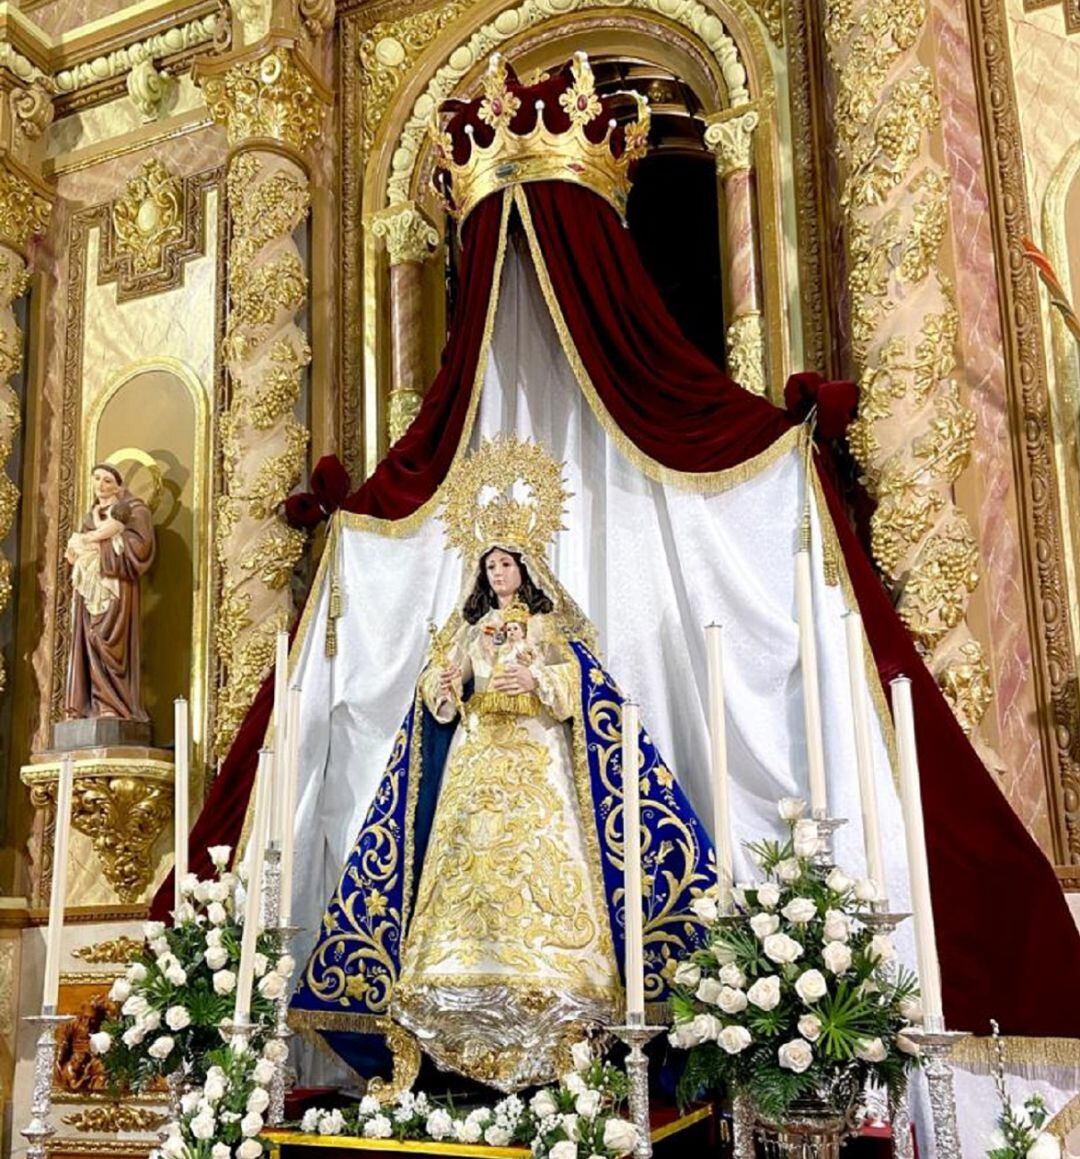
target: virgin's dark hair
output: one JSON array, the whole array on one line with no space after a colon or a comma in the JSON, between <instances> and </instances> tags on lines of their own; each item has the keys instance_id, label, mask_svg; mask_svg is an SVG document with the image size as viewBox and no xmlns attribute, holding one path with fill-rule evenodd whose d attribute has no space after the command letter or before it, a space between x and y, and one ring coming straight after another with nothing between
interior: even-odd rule
<instances>
[{"instance_id":1,"label":"virgin's dark hair","mask_svg":"<svg viewBox=\"0 0 1080 1159\"><path fill-rule=\"evenodd\" d=\"M465 603L462 614L467 623L475 624L490 610L498 606L498 600L486 575L486 562L493 551L505 549L491 548L480 559L477 579L473 589ZM519 568L522 580L516 596L527 606L531 614L548 613L553 610L553 601L533 582L521 555L511 551L506 553L513 557Z\"/></svg>"}]
</instances>

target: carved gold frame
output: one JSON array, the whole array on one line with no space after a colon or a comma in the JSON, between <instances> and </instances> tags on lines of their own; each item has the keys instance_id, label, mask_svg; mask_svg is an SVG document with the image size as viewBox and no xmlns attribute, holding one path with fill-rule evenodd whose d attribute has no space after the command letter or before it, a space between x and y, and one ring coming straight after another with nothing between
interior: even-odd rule
<instances>
[{"instance_id":1,"label":"carved gold frame","mask_svg":"<svg viewBox=\"0 0 1080 1159\"><path fill-rule=\"evenodd\" d=\"M440 68L479 31L498 27L499 16L517 7L517 0L487 0L477 5L451 4L417 14L386 5L367 5L341 15L338 70L342 78L342 248L341 383L339 423L343 456L355 477L371 472L386 447L389 335L384 308L389 282L377 241L362 223L393 199L389 191L402 149L402 135L416 101ZM820 266L817 235L807 243L811 259L794 258L785 238L818 229L818 217L806 212L808 168L803 157L781 155L787 125L807 107L805 92L787 92L782 50L770 42L766 28L747 0L701 0L701 8L723 24L747 77L741 105L762 115L754 140L758 256L762 273L768 376L773 390L779 389L792 366L805 363L804 349L824 368L821 296L814 278L807 296L801 283ZM594 52L622 51L663 64L685 78L694 78L705 115L731 109L723 62L690 27L664 15L659 5L642 0L621 7L601 7L592 0L574 0L561 11L501 41L500 50L515 57L527 69L552 65L568 53L567 39ZM388 34L423 19L435 27L430 39L396 78L374 77L385 109L374 133L364 122L364 95L355 68L365 36ZM442 211L425 189L431 156L425 146L417 153L409 184L409 199L419 203L442 234L445 227ZM477 90L484 63L478 59L457 82L455 93ZM792 132L792 149L802 152L812 135ZM789 329L789 315L802 320Z\"/></svg>"}]
</instances>

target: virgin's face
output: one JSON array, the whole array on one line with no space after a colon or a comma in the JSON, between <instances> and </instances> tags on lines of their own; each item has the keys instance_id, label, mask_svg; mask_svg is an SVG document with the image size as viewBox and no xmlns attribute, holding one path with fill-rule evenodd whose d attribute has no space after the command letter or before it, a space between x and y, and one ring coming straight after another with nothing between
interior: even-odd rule
<instances>
[{"instance_id":1,"label":"virgin's face","mask_svg":"<svg viewBox=\"0 0 1080 1159\"><path fill-rule=\"evenodd\" d=\"M518 564L512 555L496 548L487 557L484 564L486 575L492 589L497 597L504 599L513 595L521 585L521 573Z\"/></svg>"},{"instance_id":2,"label":"virgin's face","mask_svg":"<svg viewBox=\"0 0 1080 1159\"><path fill-rule=\"evenodd\" d=\"M119 485L111 472L99 468L93 472L93 488L96 498L102 502L107 502L113 499L119 490Z\"/></svg>"}]
</instances>

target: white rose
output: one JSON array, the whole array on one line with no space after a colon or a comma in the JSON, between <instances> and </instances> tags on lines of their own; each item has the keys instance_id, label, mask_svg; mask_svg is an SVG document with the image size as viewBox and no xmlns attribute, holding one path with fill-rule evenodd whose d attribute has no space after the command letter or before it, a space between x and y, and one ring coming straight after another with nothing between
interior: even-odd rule
<instances>
[{"instance_id":1,"label":"white rose","mask_svg":"<svg viewBox=\"0 0 1080 1159\"><path fill-rule=\"evenodd\" d=\"M817 907L813 900L807 897L796 897L787 903L780 912L793 924L806 925L817 915Z\"/></svg>"},{"instance_id":2,"label":"white rose","mask_svg":"<svg viewBox=\"0 0 1080 1159\"><path fill-rule=\"evenodd\" d=\"M595 1118L601 1103L601 1095L599 1091L591 1089L579 1095L575 1101L575 1111L580 1116L590 1120Z\"/></svg>"},{"instance_id":3,"label":"white rose","mask_svg":"<svg viewBox=\"0 0 1080 1159\"><path fill-rule=\"evenodd\" d=\"M217 1102L224 1096L225 1090L224 1079L218 1075L208 1076L203 1089L204 1096L208 1102L213 1103Z\"/></svg>"},{"instance_id":4,"label":"white rose","mask_svg":"<svg viewBox=\"0 0 1080 1159\"><path fill-rule=\"evenodd\" d=\"M883 1061L887 1055L887 1049L879 1036L871 1040L864 1040L857 1046L856 1056L864 1061L875 1063Z\"/></svg>"},{"instance_id":5,"label":"white rose","mask_svg":"<svg viewBox=\"0 0 1080 1159\"><path fill-rule=\"evenodd\" d=\"M726 985L737 989L745 987L746 980L743 971L737 966L733 964L729 964L722 967L719 973L720 981Z\"/></svg>"},{"instance_id":6,"label":"white rose","mask_svg":"<svg viewBox=\"0 0 1080 1159\"><path fill-rule=\"evenodd\" d=\"M239 1145L236 1152L237 1159L259 1159L263 1151L263 1146L260 1140L253 1138L245 1138Z\"/></svg>"},{"instance_id":7,"label":"white rose","mask_svg":"<svg viewBox=\"0 0 1080 1159\"><path fill-rule=\"evenodd\" d=\"M778 963L786 963L793 962L803 954L803 946L797 941L784 933L774 933L765 938L763 942L763 949L766 956L771 960Z\"/></svg>"},{"instance_id":8,"label":"white rose","mask_svg":"<svg viewBox=\"0 0 1080 1159\"><path fill-rule=\"evenodd\" d=\"M247 1112L260 1114L265 1111L269 1104L269 1095L267 1091L261 1087L257 1087L250 1092L245 1107Z\"/></svg>"},{"instance_id":9,"label":"white rose","mask_svg":"<svg viewBox=\"0 0 1080 1159\"><path fill-rule=\"evenodd\" d=\"M264 975L269 967L267 955L258 951L253 958L255 976L260 977Z\"/></svg>"},{"instance_id":10,"label":"white rose","mask_svg":"<svg viewBox=\"0 0 1080 1159\"><path fill-rule=\"evenodd\" d=\"M577 1143L564 1139L554 1144L549 1153L549 1159L577 1159L578 1153Z\"/></svg>"},{"instance_id":11,"label":"white rose","mask_svg":"<svg viewBox=\"0 0 1080 1159\"><path fill-rule=\"evenodd\" d=\"M749 1046L752 1040L750 1033L744 1026L732 1025L724 1028L717 1039L718 1043L728 1054L737 1054Z\"/></svg>"},{"instance_id":12,"label":"white rose","mask_svg":"<svg viewBox=\"0 0 1080 1159\"><path fill-rule=\"evenodd\" d=\"M724 985L716 1003L726 1014L737 1014L746 1008L748 1001L746 994L740 989Z\"/></svg>"},{"instance_id":13,"label":"white rose","mask_svg":"<svg viewBox=\"0 0 1080 1159\"><path fill-rule=\"evenodd\" d=\"M147 976L147 967L141 962L135 962L128 965L126 973L127 980L131 983L138 983L146 980Z\"/></svg>"},{"instance_id":14,"label":"white rose","mask_svg":"<svg viewBox=\"0 0 1080 1159\"><path fill-rule=\"evenodd\" d=\"M797 1028L801 1036L810 1042L815 1042L819 1037L822 1029L820 1020L815 1014L804 1014L798 1021Z\"/></svg>"},{"instance_id":15,"label":"white rose","mask_svg":"<svg viewBox=\"0 0 1080 1159\"><path fill-rule=\"evenodd\" d=\"M683 961L677 965L674 975L674 984L689 989L695 989L701 980L701 968L694 963Z\"/></svg>"},{"instance_id":16,"label":"white rose","mask_svg":"<svg viewBox=\"0 0 1080 1159\"><path fill-rule=\"evenodd\" d=\"M691 901L690 908L702 921L713 922L717 920L719 912L716 897L709 894L703 894Z\"/></svg>"},{"instance_id":17,"label":"white rose","mask_svg":"<svg viewBox=\"0 0 1080 1159\"><path fill-rule=\"evenodd\" d=\"M216 926L222 926L226 921L228 916L224 906L218 901L213 901L207 908L207 916L210 922Z\"/></svg>"},{"instance_id":18,"label":"white rose","mask_svg":"<svg viewBox=\"0 0 1080 1159\"><path fill-rule=\"evenodd\" d=\"M112 1037L106 1032L100 1031L89 1036L89 1046L92 1053L98 1055L108 1052L112 1044Z\"/></svg>"},{"instance_id":19,"label":"white rose","mask_svg":"<svg viewBox=\"0 0 1080 1159\"><path fill-rule=\"evenodd\" d=\"M146 1034L146 1029L137 1023L126 1030L122 1036L122 1042L130 1048L141 1044Z\"/></svg>"},{"instance_id":20,"label":"white rose","mask_svg":"<svg viewBox=\"0 0 1080 1159\"><path fill-rule=\"evenodd\" d=\"M390 1118L385 1115L380 1114L373 1117L364 1124L363 1131L364 1137L374 1139L389 1139L393 1133L393 1127Z\"/></svg>"},{"instance_id":21,"label":"white rose","mask_svg":"<svg viewBox=\"0 0 1080 1159\"><path fill-rule=\"evenodd\" d=\"M183 987L187 981L187 972L179 965L174 963L165 973L166 980L176 987Z\"/></svg>"},{"instance_id":22,"label":"white rose","mask_svg":"<svg viewBox=\"0 0 1080 1159\"><path fill-rule=\"evenodd\" d=\"M797 880L801 873L801 867L797 859L791 858L782 860L778 862L775 868L775 873L780 880L786 883L791 883Z\"/></svg>"},{"instance_id":23,"label":"white rose","mask_svg":"<svg viewBox=\"0 0 1080 1159\"><path fill-rule=\"evenodd\" d=\"M252 1076L255 1082L265 1086L273 1080L276 1069L275 1064L270 1060L266 1058L261 1058L256 1063L253 1069Z\"/></svg>"},{"instance_id":24,"label":"white rose","mask_svg":"<svg viewBox=\"0 0 1080 1159\"><path fill-rule=\"evenodd\" d=\"M323 1112L320 1108L312 1107L305 1111L300 1122L300 1129L302 1133L310 1134L316 1132Z\"/></svg>"},{"instance_id":25,"label":"white rose","mask_svg":"<svg viewBox=\"0 0 1080 1159\"><path fill-rule=\"evenodd\" d=\"M1060 1159L1062 1153L1059 1140L1052 1134L1048 1132L1042 1132L1036 1137L1035 1141L1026 1153L1026 1159Z\"/></svg>"},{"instance_id":26,"label":"white rose","mask_svg":"<svg viewBox=\"0 0 1080 1159\"><path fill-rule=\"evenodd\" d=\"M187 1008L181 1005L173 1005L168 1008L165 1013L165 1021L167 1026L174 1031L179 1031L189 1026L191 1022L191 1017Z\"/></svg>"},{"instance_id":27,"label":"white rose","mask_svg":"<svg viewBox=\"0 0 1080 1159\"><path fill-rule=\"evenodd\" d=\"M324 1113L319 1125L319 1133L325 1135L338 1135L343 1133L345 1126L345 1122L342 1112L337 1109Z\"/></svg>"},{"instance_id":28,"label":"white rose","mask_svg":"<svg viewBox=\"0 0 1080 1159\"><path fill-rule=\"evenodd\" d=\"M692 1025L693 1033L698 1043L703 1043L707 1041L716 1041L722 1029L722 1024L718 1018L711 1014L698 1014L693 1020Z\"/></svg>"},{"instance_id":29,"label":"white rose","mask_svg":"<svg viewBox=\"0 0 1080 1159\"><path fill-rule=\"evenodd\" d=\"M773 882L765 882L757 887L756 895L758 904L767 909L771 909L778 904L781 892L779 886Z\"/></svg>"},{"instance_id":30,"label":"white rose","mask_svg":"<svg viewBox=\"0 0 1080 1159\"><path fill-rule=\"evenodd\" d=\"M370 1095L366 1095L361 1100L359 1107L360 1115L369 1116L378 1113L381 1105L378 1099L374 1096Z\"/></svg>"},{"instance_id":31,"label":"white rose","mask_svg":"<svg viewBox=\"0 0 1080 1159\"><path fill-rule=\"evenodd\" d=\"M149 942L148 947L152 954L159 955L169 951L169 944L166 937L162 936Z\"/></svg>"},{"instance_id":32,"label":"white rose","mask_svg":"<svg viewBox=\"0 0 1080 1159\"><path fill-rule=\"evenodd\" d=\"M637 1146L638 1136L637 1130L634 1125L622 1118L610 1118L605 1123L603 1141L604 1146L619 1156L628 1154ZM558 1159L553 1154L552 1159Z\"/></svg>"},{"instance_id":33,"label":"white rose","mask_svg":"<svg viewBox=\"0 0 1080 1159\"><path fill-rule=\"evenodd\" d=\"M122 1004L131 996L131 983L125 978L120 978L114 981L108 995L109 999Z\"/></svg>"},{"instance_id":34,"label":"white rose","mask_svg":"<svg viewBox=\"0 0 1080 1159\"><path fill-rule=\"evenodd\" d=\"M231 853L231 847L227 845L216 845L208 848L207 851L213 864L218 870L222 870L227 866Z\"/></svg>"},{"instance_id":35,"label":"white rose","mask_svg":"<svg viewBox=\"0 0 1080 1159\"><path fill-rule=\"evenodd\" d=\"M263 1119L261 1115L255 1112L247 1112L240 1121L240 1129L242 1134L246 1137L257 1135L263 1129Z\"/></svg>"},{"instance_id":36,"label":"white rose","mask_svg":"<svg viewBox=\"0 0 1080 1159\"><path fill-rule=\"evenodd\" d=\"M205 938L207 947L217 947L221 946L223 937L223 931L219 928L214 927L207 930Z\"/></svg>"},{"instance_id":37,"label":"white rose","mask_svg":"<svg viewBox=\"0 0 1080 1159\"><path fill-rule=\"evenodd\" d=\"M794 984L796 992L805 1004L810 1005L819 1000L827 993L828 987L824 976L818 969L810 969L803 972Z\"/></svg>"},{"instance_id":38,"label":"white rose","mask_svg":"<svg viewBox=\"0 0 1080 1159\"><path fill-rule=\"evenodd\" d=\"M512 1137L511 1131L507 1128L499 1124L493 1124L484 1131L484 1142L491 1146L498 1147L503 1147L509 1144Z\"/></svg>"},{"instance_id":39,"label":"white rose","mask_svg":"<svg viewBox=\"0 0 1080 1159\"><path fill-rule=\"evenodd\" d=\"M845 914L841 911L830 909L826 911L823 934L826 941L847 941L850 935L850 924Z\"/></svg>"},{"instance_id":40,"label":"white rose","mask_svg":"<svg viewBox=\"0 0 1080 1159\"><path fill-rule=\"evenodd\" d=\"M733 963L736 958L735 952L726 944L722 942L717 942L712 948L712 952L716 961L721 967Z\"/></svg>"},{"instance_id":41,"label":"white rose","mask_svg":"<svg viewBox=\"0 0 1080 1159\"><path fill-rule=\"evenodd\" d=\"M810 1066L813 1060L813 1051L810 1045L801 1038L797 1038L786 1043L778 1049L778 1060L781 1067L797 1073L802 1073Z\"/></svg>"},{"instance_id":42,"label":"white rose","mask_svg":"<svg viewBox=\"0 0 1080 1159\"><path fill-rule=\"evenodd\" d=\"M158 921L148 921L143 923L143 933L146 940L151 941L160 937L164 934L166 928L165 923Z\"/></svg>"},{"instance_id":43,"label":"white rose","mask_svg":"<svg viewBox=\"0 0 1080 1159\"><path fill-rule=\"evenodd\" d=\"M774 1009L779 1003L781 995L780 978L774 974L759 979L753 983L747 992L748 1001L760 1009L767 1011Z\"/></svg>"},{"instance_id":44,"label":"white rose","mask_svg":"<svg viewBox=\"0 0 1080 1159\"><path fill-rule=\"evenodd\" d=\"M718 980L710 977L705 977L701 981L695 993L695 997L702 1002L713 1005L717 1004L719 998L724 988Z\"/></svg>"},{"instance_id":45,"label":"white rose","mask_svg":"<svg viewBox=\"0 0 1080 1159\"><path fill-rule=\"evenodd\" d=\"M204 959L209 969L213 971L220 970L227 964L229 957L227 950L219 944L210 945L204 953Z\"/></svg>"},{"instance_id":46,"label":"white rose","mask_svg":"<svg viewBox=\"0 0 1080 1159\"><path fill-rule=\"evenodd\" d=\"M579 1137L578 1115L571 1113L564 1113L560 1117L562 1127L570 1140L577 1141Z\"/></svg>"},{"instance_id":47,"label":"white rose","mask_svg":"<svg viewBox=\"0 0 1080 1159\"><path fill-rule=\"evenodd\" d=\"M557 1113L558 1108L554 1097L551 1091L547 1089L542 1089L534 1095L530 1102L530 1108L536 1117L542 1119Z\"/></svg>"},{"instance_id":48,"label":"white rose","mask_svg":"<svg viewBox=\"0 0 1080 1159\"><path fill-rule=\"evenodd\" d=\"M291 954L283 954L278 959L274 968L276 973L287 979L292 975L295 969L295 960Z\"/></svg>"},{"instance_id":49,"label":"white rose","mask_svg":"<svg viewBox=\"0 0 1080 1159\"><path fill-rule=\"evenodd\" d=\"M213 1115L208 1111L203 1111L190 1120L189 1129L195 1138L201 1140L210 1140L215 1133L216 1125Z\"/></svg>"},{"instance_id":50,"label":"white rose","mask_svg":"<svg viewBox=\"0 0 1080 1159\"><path fill-rule=\"evenodd\" d=\"M147 1050L151 1057L159 1060L163 1060L170 1054L174 1046L174 1041L172 1037L168 1036L158 1036Z\"/></svg>"},{"instance_id":51,"label":"white rose","mask_svg":"<svg viewBox=\"0 0 1080 1159\"><path fill-rule=\"evenodd\" d=\"M778 802L778 812L781 819L785 821L796 821L801 818L806 808L806 802L802 799L790 797L783 797Z\"/></svg>"},{"instance_id":52,"label":"white rose","mask_svg":"<svg viewBox=\"0 0 1080 1159\"><path fill-rule=\"evenodd\" d=\"M190 895L194 893L199 884L199 879L195 873L187 873L180 879L179 886L180 892L185 895Z\"/></svg>"},{"instance_id":53,"label":"white rose","mask_svg":"<svg viewBox=\"0 0 1080 1159\"><path fill-rule=\"evenodd\" d=\"M831 941L826 943L823 950L823 957L826 968L835 974L841 974L850 968L852 960L852 953L850 948L846 943L839 941Z\"/></svg>"},{"instance_id":54,"label":"white rose","mask_svg":"<svg viewBox=\"0 0 1080 1159\"><path fill-rule=\"evenodd\" d=\"M796 822L793 833L793 846L796 857L809 858L817 854L821 848L821 843L816 822L809 819L804 819Z\"/></svg>"},{"instance_id":55,"label":"white rose","mask_svg":"<svg viewBox=\"0 0 1080 1159\"><path fill-rule=\"evenodd\" d=\"M216 993L224 995L234 992L236 983L236 976L234 972L222 969L215 972L212 976L213 987Z\"/></svg>"},{"instance_id":56,"label":"white rose","mask_svg":"<svg viewBox=\"0 0 1080 1159\"><path fill-rule=\"evenodd\" d=\"M204 881L200 881L193 893L194 900L201 904L205 904L210 898L210 892L211 886L209 882Z\"/></svg>"},{"instance_id":57,"label":"white rose","mask_svg":"<svg viewBox=\"0 0 1080 1159\"><path fill-rule=\"evenodd\" d=\"M878 892L876 884L871 879L862 879L857 881L854 888L855 896L859 901L868 902L872 902L878 899Z\"/></svg>"},{"instance_id":58,"label":"white rose","mask_svg":"<svg viewBox=\"0 0 1080 1159\"><path fill-rule=\"evenodd\" d=\"M874 934L867 949L867 955L872 961L889 962L896 956L895 949L889 936L885 934Z\"/></svg>"},{"instance_id":59,"label":"white rose","mask_svg":"<svg viewBox=\"0 0 1080 1159\"><path fill-rule=\"evenodd\" d=\"M155 1010L149 1010L136 1021L147 1031L155 1030L159 1028L161 1024L161 1015L159 1011Z\"/></svg>"},{"instance_id":60,"label":"white rose","mask_svg":"<svg viewBox=\"0 0 1080 1159\"><path fill-rule=\"evenodd\" d=\"M921 1000L917 998L907 998L901 1001L899 1008L901 1016L910 1023L916 1024L921 1023L923 1015Z\"/></svg>"},{"instance_id":61,"label":"white rose","mask_svg":"<svg viewBox=\"0 0 1080 1159\"><path fill-rule=\"evenodd\" d=\"M581 1075L575 1072L569 1072L562 1077L561 1084L568 1092L576 1097L587 1089L587 1085Z\"/></svg>"},{"instance_id":62,"label":"white rose","mask_svg":"<svg viewBox=\"0 0 1080 1159\"><path fill-rule=\"evenodd\" d=\"M914 1041L902 1032L896 1034L894 1041L897 1047L902 1053L908 1054L916 1057L921 1055L921 1047Z\"/></svg>"},{"instance_id":63,"label":"white rose","mask_svg":"<svg viewBox=\"0 0 1080 1159\"><path fill-rule=\"evenodd\" d=\"M587 1042L582 1041L573 1044L571 1048L571 1052L574 1068L580 1072L588 1070L591 1066L593 1061L593 1056L591 1048Z\"/></svg>"},{"instance_id":64,"label":"white rose","mask_svg":"<svg viewBox=\"0 0 1080 1159\"><path fill-rule=\"evenodd\" d=\"M124 1003L121 1009L122 1014L129 1017L139 1017L145 1014L149 1008L149 1003L145 996L141 995L131 995Z\"/></svg>"},{"instance_id":65,"label":"white rose","mask_svg":"<svg viewBox=\"0 0 1080 1159\"><path fill-rule=\"evenodd\" d=\"M195 909L189 902L182 902L174 911L174 926L182 926L195 920Z\"/></svg>"},{"instance_id":66,"label":"white rose","mask_svg":"<svg viewBox=\"0 0 1080 1159\"><path fill-rule=\"evenodd\" d=\"M263 1057L275 1063L284 1062L288 1055L288 1048L286 1044L280 1040L272 1039L263 1047Z\"/></svg>"},{"instance_id":67,"label":"white rose","mask_svg":"<svg viewBox=\"0 0 1080 1159\"><path fill-rule=\"evenodd\" d=\"M168 1159L179 1159L186 1149L185 1143L180 1135L173 1133L169 1133L161 1145L160 1150L160 1154Z\"/></svg>"},{"instance_id":68,"label":"white rose","mask_svg":"<svg viewBox=\"0 0 1080 1159\"><path fill-rule=\"evenodd\" d=\"M688 1050L698 1044L694 1034L692 1021L683 1021L675 1024L668 1035L668 1042L677 1049Z\"/></svg>"},{"instance_id":69,"label":"white rose","mask_svg":"<svg viewBox=\"0 0 1080 1159\"><path fill-rule=\"evenodd\" d=\"M760 939L764 939L778 930L780 925L779 915L767 913L758 913L751 918L749 924L755 935Z\"/></svg>"},{"instance_id":70,"label":"white rose","mask_svg":"<svg viewBox=\"0 0 1080 1159\"><path fill-rule=\"evenodd\" d=\"M260 980L257 987L260 994L270 1000L275 1000L283 994L285 989L285 980L275 972L265 974Z\"/></svg>"},{"instance_id":71,"label":"white rose","mask_svg":"<svg viewBox=\"0 0 1080 1159\"><path fill-rule=\"evenodd\" d=\"M827 876L826 881L826 885L830 890L839 894L843 894L852 888L853 883L852 879L837 867L834 867Z\"/></svg>"},{"instance_id":72,"label":"white rose","mask_svg":"<svg viewBox=\"0 0 1080 1159\"><path fill-rule=\"evenodd\" d=\"M215 1143L211 1150L211 1159L231 1159L231 1152L229 1146L224 1143Z\"/></svg>"},{"instance_id":73,"label":"white rose","mask_svg":"<svg viewBox=\"0 0 1080 1159\"><path fill-rule=\"evenodd\" d=\"M449 1137L453 1132L453 1121L450 1115L445 1109L440 1108L433 1111L428 1117L425 1124L425 1131L433 1140L440 1141Z\"/></svg>"}]
</instances>

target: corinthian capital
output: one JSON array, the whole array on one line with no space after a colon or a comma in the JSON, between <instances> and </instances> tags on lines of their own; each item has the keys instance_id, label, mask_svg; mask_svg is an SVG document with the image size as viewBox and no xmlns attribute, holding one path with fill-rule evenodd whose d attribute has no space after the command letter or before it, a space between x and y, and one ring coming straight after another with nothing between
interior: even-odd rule
<instances>
[{"instance_id":1,"label":"corinthian capital","mask_svg":"<svg viewBox=\"0 0 1080 1159\"><path fill-rule=\"evenodd\" d=\"M439 241L439 232L414 202L402 202L379 212L370 219L369 226L374 236L384 238L391 267L407 262L423 262L430 256Z\"/></svg>"},{"instance_id":2,"label":"corinthian capital","mask_svg":"<svg viewBox=\"0 0 1080 1159\"><path fill-rule=\"evenodd\" d=\"M753 133L760 121L759 113L753 109L734 116L728 115L722 120L716 120L708 124L704 136L705 143L716 156L717 171L722 178L732 173L752 168Z\"/></svg>"}]
</instances>

